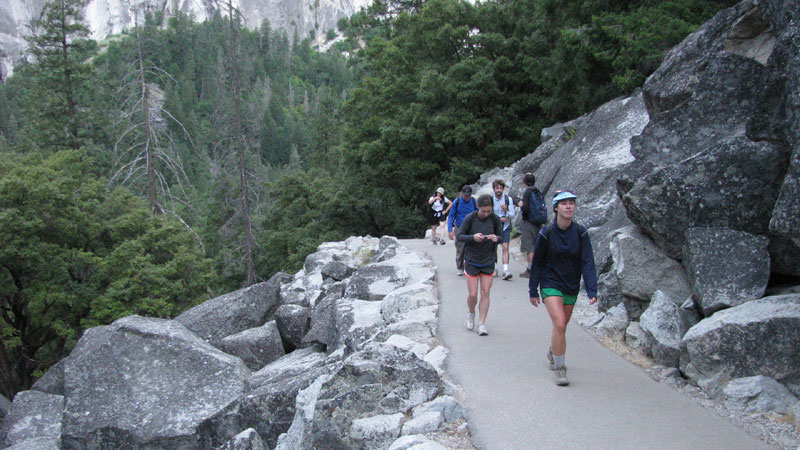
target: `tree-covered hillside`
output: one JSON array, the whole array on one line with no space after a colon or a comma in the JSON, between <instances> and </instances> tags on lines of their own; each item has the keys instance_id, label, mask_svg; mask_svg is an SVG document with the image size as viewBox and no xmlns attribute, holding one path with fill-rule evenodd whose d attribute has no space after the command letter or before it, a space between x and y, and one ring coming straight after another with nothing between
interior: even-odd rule
<instances>
[{"instance_id":1,"label":"tree-covered hillside","mask_svg":"<svg viewBox=\"0 0 800 450\"><path fill-rule=\"evenodd\" d=\"M658 66L665 52L718 10L735 2L690 0L609 2L605 1L499 0L473 4L462 0L377 0L369 10L339 22L346 39L321 54L304 41L264 24L254 30L245 29L232 7L199 24L181 16L165 21L160 15L146 15L135 28L101 42L90 41L78 11L87 0L60 0L49 3L30 40L31 63L21 66L0 90L0 383L6 396L26 388L50 365L66 354L86 327L104 324L131 313L168 318L205 299L270 277L275 271L295 272L319 243L355 235L413 237L423 234L426 197L440 184L451 194L489 168L507 165L537 148L541 128L583 114L612 98L631 92Z\"/></svg>"}]
</instances>

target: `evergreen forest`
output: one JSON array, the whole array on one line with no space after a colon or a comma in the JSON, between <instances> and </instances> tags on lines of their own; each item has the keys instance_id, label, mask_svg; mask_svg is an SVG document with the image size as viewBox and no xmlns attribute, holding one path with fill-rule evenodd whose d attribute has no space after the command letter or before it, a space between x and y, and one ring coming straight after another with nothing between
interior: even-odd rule
<instances>
[{"instance_id":1,"label":"evergreen forest","mask_svg":"<svg viewBox=\"0 0 800 450\"><path fill-rule=\"evenodd\" d=\"M238 11L227 4L210 21L195 23L187 17L145 13L134 28L99 42L91 41L81 11L88 0L50 0L29 37L29 58L0 87L0 393L9 398L32 385L50 366L68 354L84 330L132 314L169 318L209 298L268 279L278 271L294 273L321 242L341 240L354 235L420 237L424 231L427 197L441 184L450 196L492 167L505 167L537 148L542 128L577 117L618 96L631 93L658 67L666 52L721 9L736 3L729 0L500 0L472 3L462 0L375 0L371 7L339 22L339 32L329 31L330 49L321 53L305 38L262 24L256 29L244 29Z\"/></svg>"}]
</instances>

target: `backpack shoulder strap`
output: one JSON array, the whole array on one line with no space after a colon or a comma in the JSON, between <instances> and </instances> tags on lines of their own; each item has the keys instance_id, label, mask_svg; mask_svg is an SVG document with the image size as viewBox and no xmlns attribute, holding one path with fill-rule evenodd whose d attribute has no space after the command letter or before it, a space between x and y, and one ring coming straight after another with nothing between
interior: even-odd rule
<instances>
[{"instance_id":1,"label":"backpack shoulder strap","mask_svg":"<svg viewBox=\"0 0 800 450\"><path fill-rule=\"evenodd\" d=\"M471 198L474 209L476 210L478 209L477 204L477 203L474 197Z\"/></svg>"},{"instance_id":2,"label":"backpack shoulder strap","mask_svg":"<svg viewBox=\"0 0 800 450\"><path fill-rule=\"evenodd\" d=\"M503 224L498 216L492 212L491 214L493 225L496 229L497 228L499 227L502 232L503 228Z\"/></svg>"}]
</instances>

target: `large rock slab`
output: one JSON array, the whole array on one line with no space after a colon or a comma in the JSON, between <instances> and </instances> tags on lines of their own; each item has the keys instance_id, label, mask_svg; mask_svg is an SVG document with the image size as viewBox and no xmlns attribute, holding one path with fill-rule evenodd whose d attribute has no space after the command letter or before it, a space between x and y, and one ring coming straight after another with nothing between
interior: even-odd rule
<instances>
[{"instance_id":1,"label":"large rock slab","mask_svg":"<svg viewBox=\"0 0 800 450\"><path fill-rule=\"evenodd\" d=\"M659 289L677 302L683 302L692 292L684 269L679 262L669 257L662 251L648 238L641 233L637 227L627 227L614 232L610 248L614 263L613 267L619 281L619 290L622 295L645 301L649 300Z\"/></svg>"},{"instance_id":2,"label":"large rock slab","mask_svg":"<svg viewBox=\"0 0 800 450\"><path fill-rule=\"evenodd\" d=\"M730 381L723 391L726 406L732 409L737 409L749 413L771 413L786 414L798 400L786 387L769 377L758 375L758 376L739 378Z\"/></svg>"},{"instance_id":3,"label":"large rock slab","mask_svg":"<svg viewBox=\"0 0 800 450\"><path fill-rule=\"evenodd\" d=\"M219 346L223 338L245 330L263 325L272 311L278 306L280 299L279 293L284 274L278 273L268 281L256 284L240 290L214 298L188 310L178 316L175 320L215 346Z\"/></svg>"},{"instance_id":4,"label":"large rock slab","mask_svg":"<svg viewBox=\"0 0 800 450\"><path fill-rule=\"evenodd\" d=\"M785 149L770 143L751 141L743 136L739 136L715 143L705 141L696 144L699 148L697 153L678 162L664 166L643 176L639 176L628 191L622 190L624 203L630 219L639 226L669 257L681 259L687 229L697 227L721 227L764 235L768 233L769 219L782 177L774 175L784 173L786 161Z\"/></svg>"},{"instance_id":5,"label":"large rock slab","mask_svg":"<svg viewBox=\"0 0 800 450\"><path fill-rule=\"evenodd\" d=\"M302 345L318 344L328 348L332 352L336 344L337 334L336 324L337 320L337 304L341 299L341 295L337 293L325 297L321 302L315 306L312 312L310 320L310 329L305 335L302 340Z\"/></svg>"},{"instance_id":6,"label":"large rock slab","mask_svg":"<svg viewBox=\"0 0 800 450\"><path fill-rule=\"evenodd\" d=\"M800 294L768 297L752 301L720 311L689 329L681 341L680 370L710 393L715 394L731 379L759 375L769 376L779 381L800 375L800 354L797 350L800 339Z\"/></svg>"},{"instance_id":7,"label":"large rock slab","mask_svg":"<svg viewBox=\"0 0 800 450\"><path fill-rule=\"evenodd\" d=\"M513 168L515 174L511 194L519 198L524 188L520 180L525 172L530 171L536 175L536 186L544 193L547 205L551 201L555 190L572 189L577 196L576 220L588 228L594 252L596 268L603 273L610 257L609 246L612 231L631 224L615 191L616 180L626 164L634 160L631 150L630 139L641 132L650 120L639 91L628 97L622 97L609 101L591 113L565 125L564 130L566 134L550 139L539 147L533 154L518 161Z\"/></svg>"},{"instance_id":8,"label":"large rock slab","mask_svg":"<svg viewBox=\"0 0 800 450\"><path fill-rule=\"evenodd\" d=\"M310 323L310 309L296 305L281 305L275 312L274 317L282 340L289 351L301 347L303 338L309 329Z\"/></svg>"},{"instance_id":9,"label":"large rock slab","mask_svg":"<svg viewBox=\"0 0 800 450\"><path fill-rule=\"evenodd\" d=\"M288 430L295 416L296 395L318 378L336 370L340 365L340 359L334 356L328 357L320 347L314 346L297 350L277 360L255 373L247 381L244 393L239 399L202 424L204 443L208 448L214 448L226 442L242 430L249 428L254 429L268 448L274 448L279 436Z\"/></svg>"},{"instance_id":10,"label":"large rock slab","mask_svg":"<svg viewBox=\"0 0 800 450\"><path fill-rule=\"evenodd\" d=\"M670 367L679 367L681 339L690 328L699 322L700 318L693 310L689 311L683 309L667 294L657 291L653 296L647 309L640 318L640 324L644 337L643 347L653 358L659 364Z\"/></svg>"},{"instance_id":11,"label":"large rock slab","mask_svg":"<svg viewBox=\"0 0 800 450\"><path fill-rule=\"evenodd\" d=\"M0 441L4 441L6 446L21 444L34 439L40 439L44 445L60 444L62 428L62 418L65 400L63 396L30 390L20 392L16 395L0 431Z\"/></svg>"},{"instance_id":12,"label":"large rock slab","mask_svg":"<svg viewBox=\"0 0 800 450\"><path fill-rule=\"evenodd\" d=\"M311 273L320 269L326 264L335 261L341 262L349 267L358 268L370 263L378 254L382 249L380 239L367 236L363 237L357 236L353 236L342 242L326 242L319 245L316 252L309 255L306 258L303 269L307 273Z\"/></svg>"},{"instance_id":13,"label":"large rock slab","mask_svg":"<svg viewBox=\"0 0 800 450\"><path fill-rule=\"evenodd\" d=\"M349 279L344 296L348 298L370 301L379 301L393 291L407 285L422 282L427 282L432 284L435 273L428 262L422 260L420 256L402 247L402 250L394 250L394 256L381 262L369 264L358 269Z\"/></svg>"},{"instance_id":14,"label":"large rock slab","mask_svg":"<svg viewBox=\"0 0 800 450\"><path fill-rule=\"evenodd\" d=\"M253 428L249 428L236 436L228 442L219 448L219 450L269 450L269 448Z\"/></svg>"},{"instance_id":15,"label":"large rock slab","mask_svg":"<svg viewBox=\"0 0 800 450\"><path fill-rule=\"evenodd\" d=\"M176 321L129 316L118 320L110 325L88 329L64 363L64 389L66 398L62 438L67 448L117 448L126 447L173 448L194 448L201 439L197 430L201 423L236 400L242 393L250 372L241 360L214 348Z\"/></svg>"},{"instance_id":16,"label":"large rock slab","mask_svg":"<svg viewBox=\"0 0 800 450\"><path fill-rule=\"evenodd\" d=\"M260 327L250 329L224 338L221 343L221 349L227 353L239 357L247 366L251 370L255 371L260 369L269 363L283 356L285 352L282 340L275 321L270 321Z\"/></svg>"},{"instance_id":17,"label":"large rock slab","mask_svg":"<svg viewBox=\"0 0 800 450\"><path fill-rule=\"evenodd\" d=\"M774 49L767 63L768 74L762 82L765 90L759 100L758 113L753 116L748 126L748 134L755 138L783 143L793 151L788 166L788 171L783 181L770 221L770 232L776 235L796 239L792 244L795 249L800 247L800 243L796 240L800 235L800 78L786 75L800 73L800 26L798 20L798 8L790 3L777 1L759 2L759 9L775 39ZM800 255L791 265L775 264L773 269L788 275L800 276Z\"/></svg>"},{"instance_id":18,"label":"large rock slab","mask_svg":"<svg viewBox=\"0 0 800 450\"><path fill-rule=\"evenodd\" d=\"M293 423L288 433L281 437L276 448L281 449L308 448L387 448L397 436L392 437L390 433L382 434L351 433L354 424L360 424L358 420L403 413L438 396L443 389L443 384L432 367L409 352L390 345L369 342L364 348L346 358L342 367L334 374L319 379L298 395L297 412Z\"/></svg>"},{"instance_id":19,"label":"large rock slab","mask_svg":"<svg viewBox=\"0 0 800 450\"><path fill-rule=\"evenodd\" d=\"M683 262L690 280L694 298L700 306L705 316L709 316L716 311L762 297L766 290L770 275L770 258L768 250L769 239L763 236L755 236L745 232L721 228L708 228L699 227L687 229L686 233Z\"/></svg>"},{"instance_id":20,"label":"large rock slab","mask_svg":"<svg viewBox=\"0 0 800 450\"><path fill-rule=\"evenodd\" d=\"M744 2L720 12L668 52L660 67L648 77L643 87L644 101L651 116L670 110L683 103L690 101L708 69L711 60L725 49L726 42L735 23L755 9L753 2Z\"/></svg>"}]
</instances>

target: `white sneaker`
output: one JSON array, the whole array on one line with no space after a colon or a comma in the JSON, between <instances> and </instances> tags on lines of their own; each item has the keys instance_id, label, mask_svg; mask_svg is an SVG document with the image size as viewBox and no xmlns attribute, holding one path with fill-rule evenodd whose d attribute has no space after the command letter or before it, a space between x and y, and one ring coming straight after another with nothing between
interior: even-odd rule
<instances>
[{"instance_id":1,"label":"white sneaker","mask_svg":"<svg viewBox=\"0 0 800 450\"><path fill-rule=\"evenodd\" d=\"M457 276L464 276L464 274L463 270L461 270L457 272Z\"/></svg>"},{"instance_id":2,"label":"white sneaker","mask_svg":"<svg viewBox=\"0 0 800 450\"><path fill-rule=\"evenodd\" d=\"M569 382L566 375L566 366L555 367L555 384L558 386L568 386Z\"/></svg>"},{"instance_id":3,"label":"white sneaker","mask_svg":"<svg viewBox=\"0 0 800 450\"><path fill-rule=\"evenodd\" d=\"M465 324L467 329L469 330L473 330L474 326L474 320L475 314L470 314L468 313Z\"/></svg>"},{"instance_id":4,"label":"white sneaker","mask_svg":"<svg viewBox=\"0 0 800 450\"><path fill-rule=\"evenodd\" d=\"M512 278L512 274L509 272L505 272L502 278L504 280L510 280Z\"/></svg>"},{"instance_id":5,"label":"white sneaker","mask_svg":"<svg viewBox=\"0 0 800 450\"><path fill-rule=\"evenodd\" d=\"M483 336L489 335L488 334L488 332L484 323L480 323L478 327L478 335Z\"/></svg>"}]
</instances>

